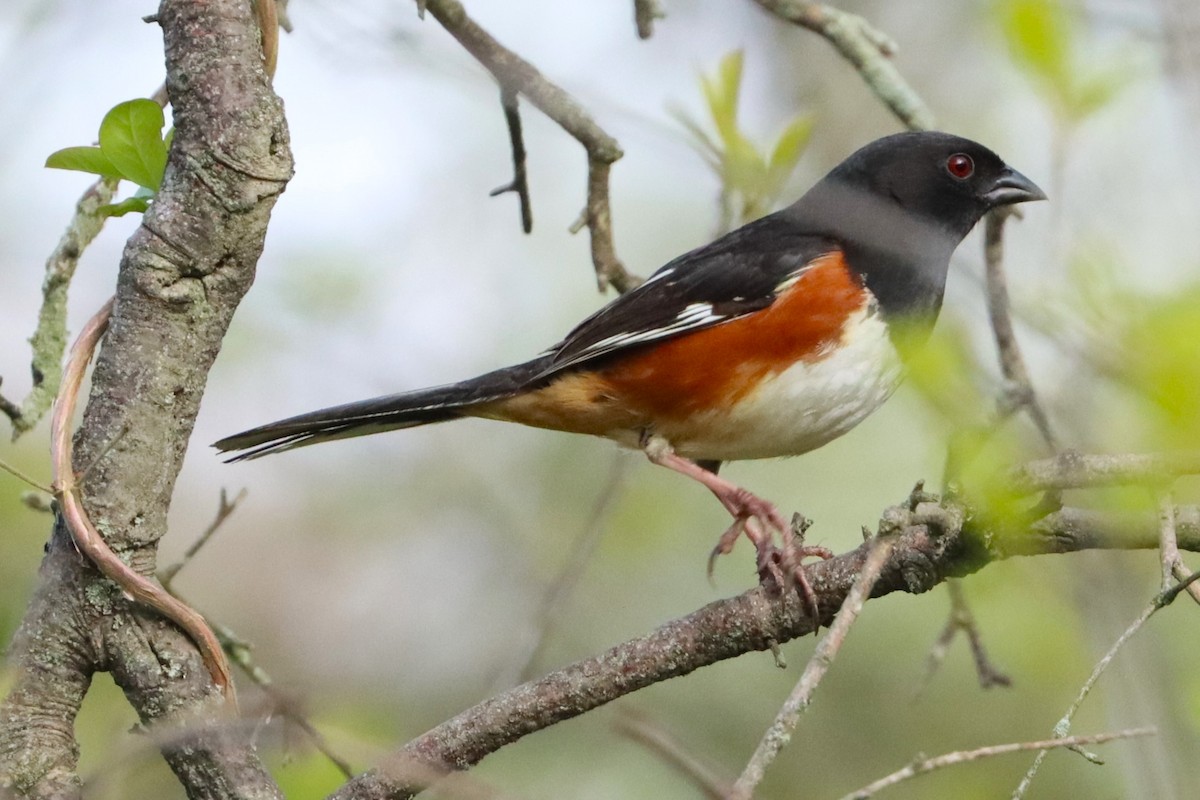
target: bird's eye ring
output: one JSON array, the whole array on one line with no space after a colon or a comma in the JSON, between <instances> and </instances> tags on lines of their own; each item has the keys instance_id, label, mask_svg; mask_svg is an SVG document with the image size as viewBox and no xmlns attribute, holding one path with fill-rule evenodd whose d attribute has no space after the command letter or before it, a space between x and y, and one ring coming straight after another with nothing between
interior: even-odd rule
<instances>
[{"instance_id":1,"label":"bird's eye ring","mask_svg":"<svg viewBox=\"0 0 1200 800\"><path fill-rule=\"evenodd\" d=\"M975 168L974 160L968 155L963 153L956 153L948 158L946 162L946 168L950 175L955 178L961 180L965 180L973 175Z\"/></svg>"}]
</instances>

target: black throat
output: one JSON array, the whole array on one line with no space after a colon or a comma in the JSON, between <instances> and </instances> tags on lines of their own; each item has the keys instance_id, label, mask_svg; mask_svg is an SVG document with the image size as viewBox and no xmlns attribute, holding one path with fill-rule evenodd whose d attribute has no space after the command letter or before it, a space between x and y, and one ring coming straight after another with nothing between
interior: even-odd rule
<instances>
[{"instance_id":1,"label":"black throat","mask_svg":"<svg viewBox=\"0 0 1200 800\"><path fill-rule=\"evenodd\" d=\"M905 209L894 198L863 190L851 184L825 180L783 213L812 232L832 238L842 245L847 264L860 278L877 300L881 312L893 330L904 328L918 332L931 330L942 304L950 257L966 232L950 229L936 219Z\"/></svg>"}]
</instances>

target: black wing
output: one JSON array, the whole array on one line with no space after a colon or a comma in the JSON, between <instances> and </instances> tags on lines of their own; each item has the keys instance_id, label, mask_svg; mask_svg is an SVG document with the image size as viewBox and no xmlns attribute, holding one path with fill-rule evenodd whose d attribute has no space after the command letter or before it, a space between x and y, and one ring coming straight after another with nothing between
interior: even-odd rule
<instances>
[{"instance_id":1,"label":"black wing","mask_svg":"<svg viewBox=\"0 0 1200 800\"><path fill-rule=\"evenodd\" d=\"M778 212L751 223L667 263L643 283L587 318L550 351L552 359L540 378L625 349L717 325L772 305L779 292L798 278L817 258L839 249L832 239L804 231Z\"/></svg>"}]
</instances>

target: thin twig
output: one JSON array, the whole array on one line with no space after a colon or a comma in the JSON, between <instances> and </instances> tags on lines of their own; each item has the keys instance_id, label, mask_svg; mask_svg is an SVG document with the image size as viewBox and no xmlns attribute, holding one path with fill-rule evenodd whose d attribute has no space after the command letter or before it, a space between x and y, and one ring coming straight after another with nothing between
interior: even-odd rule
<instances>
[{"instance_id":1,"label":"thin twig","mask_svg":"<svg viewBox=\"0 0 1200 800\"><path fill-rule=\"evenodd\" d=\"M622 709L614 725L618 733L641 745L688 778L705 797L711 800L726 800L731 789L731 782L720 776L717 770L690 752L671 732L644 715Z\"/></svg>"},{"instance_id":2,"label":"thin twig","mask_svg":"<svg viewBox=\"0 0 1200 800\"><path fill-rule=\"evenodd\" d=\"M1007 207L990 212L985 218L985 271L989 317L997 348L1002 373L1009 386L1009 400L1015 407L1025 407L1051 452L1057 453L1061 449L1053 432L1048 417L1037 396L1023 356L1015 335L1010 309L1010 302L1003 256L1003 228L1009 217L1019 212Z\"/></svg>"},{"instance_id":3,"label":"thin twig","mask_svg":"<svg viewBox=\"0 0 1200 800\"><path fill-rule=\"evenodd\" d=\"M213 628L222 646L232 663L236 664L271 700L272 706L285 720L297 726L309 739L317 750L325 757L348 779L353 777L354 771L348 761L334 752L327 739L287 697L275 686L269 674L255 662L252 656L252 646L228 627L215 623Z\"/></svg>"},{"instance_id":4,"label":"thin twig","mask_svg":"<svg viewBox=\"0 0 1200 800\"><path fill-rule=\"evenodd\" d=\"M166 591L171 591L171 582L177 574L206 544L247 495L245 487L239 491L232 501L228 500L226 491L223 487L220 491L218 510L213 520L187 550L179 561L163 570L159 576L159 580Z\"/></svg>"},{"instance_id":5,"label":"thin twig","mask_svg":"<svg viewBox=\"0 0 1200 800\"><path fill-rule=\"evenodd\" d=\"M653 34L653 27L655 19L663 19L665 15L658 0L634 0L634 13L637 32L639 38L645 40L650 38Z\"/></svg>"},{"instance_id":6,"label":"thin twig","mask_svg":"<svg viewBox=\"0 0 1200 800\"><path fill-rule=\"evenodd\" d=\"M886 538L874 542L858 576L848 594L827 634L818 644L800 679L756 749L729 796L733 800L748 800L763 777L767 768L790 739L801 715L810 704L815 691L843 644L847 633L862 608L892 551L892 542Z\"/></svg>"},{"instance_id":7,"label":"thin twig","mask_svg":"<svg viewBox=\"0 0 1200 800\"><path fill-rule=\"evenodd\" d=\"M796 0L755 0L762 8L779 17L821 35L853 66L876 96L911 130L924 130L934 127L934 116L923 101L900 74L890 59L897 50L896 43L861 17L823 4Z\"/></svg>"},{"instance_id":8,"label":"thin twig","mask_svg":"<svg viewBox=\"0 0 1200 800\"><path fill-rule=\"evenodd\" d=\"M509 132L514 168L514 176L511 182L491 191L490 196L494 197L507 192L514 192L518 194L523 231L528 235L533 229L530 192L527 179L526 162L527 155L524 144L519 106L519 95L506 87L501 87L501 102Z\"/></svg>"},{"instance_id":9,"label":"thin twig","mask_svg":"<svg viewBox=\"0 0 1200 800\"><path fill-rule=\"evenodd\" d=\"M73 466L71 425L83 377L95 348L108 326L114 302L111 298L85 325L69 354L51 420L51 448L55 493L66 525L79 551L95 564L102 574L115 582L127 596L157 611L183 629L196 644L215 682L225 695L231 710L236 710L236 697L227 661L219 643L201 615L168 593L159 585L134 570L117 556L93 525L83 505Z\"/></svg>"},{"instance_id":10,"label":"thin twig","mask_svg":"<svg viewBox=\"0 0 1200 800\"><path fill-rule=\"evenodd\" d=\"M1190 574L1181 556L1178 543L1180 525L1177 508L1173 499L1173 492L1169 488L1158 494L1158 507L1160 538L1160 556L1163 574L1162 583L1164 589L1176 581L1184 581ZM1200 586L1190 582L1185 589L1193 600L1200 604Z\"/></svg>"},{"instance_id":11,"label":"thin twig","mask_svg":"<svg viewBox=\"0 0 1200 800\"><path fill-rule=\"evenodd\" d=\"M840 800L864 800L885 789L921 774L958 764L967 763L982 759L1026 751L1100 744L1116 740L1158 735L1155 727L1144 727L1108 733L1058 738L1047 740L987 746L971 750L957 751L931 758L918 757L912 764L844 796Z\"/></svg>"},{"instance_id":12,"label":"thin twig","mask_svg":"<svg viewBox=\"0 0 1200 800\"><path fill-rule=\"evenodd\" d=\"M21 411L20 407L8 399L2 394L0 394L0 412L7 416L14 425L17 423L21 416ZM3 382L3 378L0 376L0 386Z\"/></svg>"},{"instance_id":13,"label":"thin twig","mask_svg":"<svg viewBox=\"0 0 1200 800\"><path fill-rule=\"evenodd\" d=\"M981 688L986 689L996 686L1012 686L1012 679L993 665L987 655L978 626L965 597L960 579L950 579L947 584L951 600L951 607L946 624L927 657L925 675L918 688L916 695L923 693L944 662L950 646L959 632L963 633L968 640Z\"/></svg>"},{"instance_id":14,"label":"thin twig","mask_svg":"<svg viewBox=\"0 0 1200 800\"><path fill-rule=\"evenodd\" d=\"M0 469L10 474L30 486L40 491L52 494L53 490L49 487L44 486L20 470L4 461L0 459Z\"/></svg>"},{"instance_id":15,"label":"thin twig","mask_svg":"<svg viewBox=\"0 0 1200 800\"><path fill-rule=\"evenodd\" d=\"M533 631L524 650L512 669L506 671L495 681L499 688L507 688L513 684L513 677L520 683L532 678L532 671L544 645L556 628L569 595L581 579L605 532L605 526L628 470L629 461L621 454L616 454L609 475L598 496L583 528L569 549L569 557L551 583L546 587L534 616Z\"/></svg>"},{"instance_id":16,"label":"thin twig","mask_svg":"<svg viewBox=\"0 0 1200 800\"><path fill-rule=\"evenodd\" d=\"M1158 510L1160 526L1160 558L1162 570L1162 579L1161 588L1165 590L1175 583L1174 575L1175 565L1181 560L1177 540L1177 530L1173 492L1169 489L1165 489L1158 494Z\"/></svg>"},{"instance_id":17,"label":"thin twig","mask_svg":"<svg viewBox=\"0 0 1200 800\"><path fill-rule=\"evenodd\" d=\"M1174 601L1178 594L1200 578L1200 571L1164 590L1154 597L1138 616L1121 635L1096 665L1065 714L1054 726L1053 735L1057 738L1066 737L1070 732L1072 719L1098 680L1121 649L1144 625L1157 611ZM1041 748L1029 769L1012 795L1012 800L1022 800L1047 755L1048 748ZM1095 757L1078 746L1071 746L1071 748L1090 760L1096 761Z\"/></svg>"},{"instance_id":18,"label":"thin twig","mask_svg":"<svg viewBox=\"0 0 1200 800\"><path fill-rule=\"evenodd\" d=\"M586 149L588 161L588 184L584 220L590 232L592 258L600 288L611 285L619 291L625 291L641 282L628 272L616 256L612 237L608 185L609 169L623 154L619 146L568 93L548 80L531 64L501 44L467 15L462 5L456 0L427 0L423 6L459 43L489 71L506 91L521 94L580 143Z\"/></svg>"},{"instance_id":19,"label":"thin twig","mask_svg":"<svg viewBox=\"0 0 1200 800\"><path fill-rule=\"evenodd\" d=\"M1176 580L1184 583L1184 589L1194 601L1200 604L1200 584L1189 581L1193 573L1190 573L1186 565L1180 557L1173 566L1173 574ZM1175 510L1176 518L1178 518L1179 510L1178 506Z\"/></svg>"}]
</instances>

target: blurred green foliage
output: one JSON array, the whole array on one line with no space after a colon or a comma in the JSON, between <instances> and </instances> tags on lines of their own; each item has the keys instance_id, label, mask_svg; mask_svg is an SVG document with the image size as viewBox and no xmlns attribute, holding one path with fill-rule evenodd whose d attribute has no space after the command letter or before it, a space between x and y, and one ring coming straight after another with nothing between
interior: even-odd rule
<instances>
[{"instance_id":1,"label":"blurred green foliage","mask_svg":"<svg viewBox=\"0 0 1200 800\"><path fill-rule=\"evenodd\" d=\"M1127 309L1128 318L1117 321L1115 333L1129 357L1123 361L1125 377L1148 400L1146 412L1149 424L1147 449L1194 449L1200 446L1200 283L1194 283L1165 295L1127 297L1121 307Z\"/></svg>"},{"instance_id":2,"label":"blurred green foliage","mask_svg":"<svg viewBox=\"0 0 1200 800\"><path fill-rule=\"evenodd\" d=\"M964 320L946 312L928 340L903 347L909 383L944 423L946 432L980 424L994 401L981 384L982 368L971 348L971 338Z\"/></svg>"},{"instance_id":3,"label":"blurred green foliage","mask_svg":"<svg viewBox=\"0 0 1200 800\"><path fill-rule=\"evenodd\" d=\"M788 123L772 147L756 145L742 128L738 118L744 59L743 52L739 49L724 56L713 75L702 75L700 80L707 107L716 133L715 138L699 123L680 112L675 115L692 135L695 145L721 182L722 230L760 218L772 210L785 188L811 136L814 120L811 115L797 116Z\"/></svg>"},{"instance_id":4,"label":"blurred green foliage","mask_svg":"<svg viewBox=\"0 0 1200 800\"><path fill-rule=\"evenodd\" d=\"M1137 76L1135 62L1127 55L1110 54L1104 59L1097 59L1094 45L1087 41L1086 27L1076 18L1077 10L1068 7L1060 0L997 0L993 6L993 13L1015 62L1032 81L1052 110L1068 125L1078 123L1111 102Z\"/></svg>"}]
</instances>

